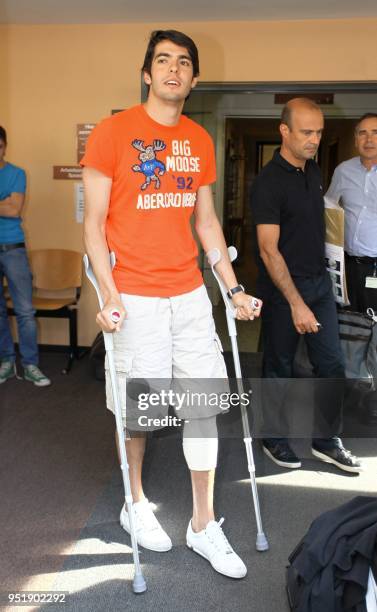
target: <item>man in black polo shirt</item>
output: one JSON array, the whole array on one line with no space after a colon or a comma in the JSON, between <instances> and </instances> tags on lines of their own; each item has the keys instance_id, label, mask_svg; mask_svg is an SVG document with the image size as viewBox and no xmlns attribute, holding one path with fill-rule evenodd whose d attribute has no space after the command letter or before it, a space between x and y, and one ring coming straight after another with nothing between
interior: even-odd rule
<instances>
[{"instance_id":1,"label":"man in black polo shirt","mask_svg":"<svg viewBox=\"0 0 377 612\"><path fill-rule=\"evenodd\" d=\"M264 347L263 377L283 379L292 377L293 362L300 333L304 334L311 362L318 378L344 379L344 369L340 346L336 310L330 278L325 268L324 251L324 205L320 170L313 158L316 154L322 135L324 120L320 108L310 99L297 98L290 101L283 110L280 128L282 143L280 151L276 151L272 160L263 169L253 184L251 199L252 215L256 229L259 252L257 259L259 269L258 294L263 300L262 323ZM313 455L346 471L361 472L360 461L344 448L338 436L314 438L311 446ZM286 438L275 437L262 440L264 452L278 465L293 468L301 467L301 462L290 447ZM342 406L342 388L335 382L325 401L319 407L329 423L334 423L340 415ZM284 397L277 384L272 407L270 398L268 409L278 415Z\"/></svg>"}]
</instances>

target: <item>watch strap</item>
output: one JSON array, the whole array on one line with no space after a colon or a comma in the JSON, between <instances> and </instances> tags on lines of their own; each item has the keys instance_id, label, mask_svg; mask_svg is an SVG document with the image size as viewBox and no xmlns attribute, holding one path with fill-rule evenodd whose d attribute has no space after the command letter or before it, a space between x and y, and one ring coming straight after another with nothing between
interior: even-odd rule
<instances>
[{"instance_id":1,"label":"watch strap","mask_svg":"<svg viewBox=\"0 0 377 612\"><path fill-rule=\"evenodd\" d=\"M236 294L240 292L245 292L245 288L240 284L235 287L230 289L227 293L227 294L230 299Z\"/></svg>"}]
</instances>

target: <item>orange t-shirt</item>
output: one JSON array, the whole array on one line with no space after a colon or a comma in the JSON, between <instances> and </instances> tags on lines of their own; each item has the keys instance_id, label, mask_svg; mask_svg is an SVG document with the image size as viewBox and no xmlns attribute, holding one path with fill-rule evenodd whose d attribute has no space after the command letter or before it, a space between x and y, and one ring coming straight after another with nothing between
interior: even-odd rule
<instances>
[{"instance_id":1,"label":"orange t-shirt","mask_svg":"<svg viewBox=\"0 0 377 612\"><path fill-rule=\"evenodd\" d=\"M150 118L143 106L139 105L104 119L93 131L87 142L86 152L80 164L94 168L113 179L106 228L106 235L109 249L115 252L116 262L113 273L116 286L119 292L145 296L170 297L191 291L204 283L197 262L197 246L192 234L190 220L196 203L196 193L199 187L213 183L216 178L214 147L211 138L203 128L183 115L176 126L164 126Z\"/></svg>"}]
</instances>

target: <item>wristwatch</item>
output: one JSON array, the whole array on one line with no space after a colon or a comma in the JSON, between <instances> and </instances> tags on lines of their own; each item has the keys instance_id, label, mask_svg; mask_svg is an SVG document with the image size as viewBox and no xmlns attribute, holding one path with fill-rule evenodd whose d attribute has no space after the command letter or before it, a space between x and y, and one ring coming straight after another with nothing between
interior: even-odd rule
<instances>
[{"instance_id":1,"label":"wristwatch","mask_svg":"<svg viewBox=\"0 0 377 612\"><path fill-rule=\"evenodd\" d=\"M231 299L236 294L240 292L245 292L245 288L240 284L235 287L230 289L227 293L228 297Z\"/></svg>"}]
</instances>

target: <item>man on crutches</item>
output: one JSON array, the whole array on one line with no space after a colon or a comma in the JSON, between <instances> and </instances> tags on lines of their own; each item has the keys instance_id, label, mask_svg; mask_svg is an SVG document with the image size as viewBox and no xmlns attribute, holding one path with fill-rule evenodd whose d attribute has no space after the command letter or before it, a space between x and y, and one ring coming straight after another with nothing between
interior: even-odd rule
<instances>
[{"instance_id":1,"label":"man on crutches","mask_svg":"<svg viewBox=\"0 0 377 612\"><path fill-rule=\"evenodd\" d=\"M210 186L215 180L215 162L213 144L205 129L181 115L185 99L196 84L199 73L198 51L192 39L177 31L157 31L152 33L142 68L143 78L149 90L147 102L105 119L92 131L82 163L86 197L85 218L85 246L105 305L97 316L97 322L105 332L114 332L114 357L121 397L126 393L122 386L127 378L158 379L225 379L225 364L217 342L211 306L197 263L197 248L190 228L190 217L195 213L195 228L204 250L219 249L222 256L216 270L230 293L239 320L253 319L260 311L237 282L228 256L221 226L216 216ZM245 565L232 548L221 528L222 521L216 522L213 507L213 490L218 447L216 415L222 411L219 406L200 406L183 427L183 452L192 477L193 511L187 530L187 545L208 560L216 571L233 578L243 578L247 571ZM144 492L141 476L146 440L145 432L134 432L127 421L127 455L134 511L136 538L139 545L158 552L169 551L172 545L170 538L160 525ZM130 533L129 515L125 506L121 510L120 523ZM116 264L112 272L109 261L109 251L115 251ZM107 386L107 405L114 412L111 391ZM200 429L206 436L196 437L195 421L200 421ZM114 322L114 311L119 314L118 321ZM178 416L185 418L184 408Z\"/></svg>"}]
</instances>

